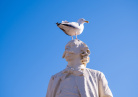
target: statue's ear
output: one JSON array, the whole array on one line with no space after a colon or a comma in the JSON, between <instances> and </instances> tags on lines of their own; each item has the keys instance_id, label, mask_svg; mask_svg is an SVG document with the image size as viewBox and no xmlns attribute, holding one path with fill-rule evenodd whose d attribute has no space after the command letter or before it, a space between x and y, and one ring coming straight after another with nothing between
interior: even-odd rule
<instances>
[{"instance_id":1,"label":"statue's ear","mask_svg":"<svg viewBox=\"0 0 138 97\"><path fill-rule=\"evenodd\" d=\"M63 59L65 56L65 50L62 57Z\"/></svg>"},{"instance_id":2,"label":"statue's ear","mask_svg":"<svg viewBox=\"0 0 138 97\"><path fill-rule=\"evenodd\" d=\"M90 56L90 50L88 48L87 52Z\"/></svg>"}]
</instances>

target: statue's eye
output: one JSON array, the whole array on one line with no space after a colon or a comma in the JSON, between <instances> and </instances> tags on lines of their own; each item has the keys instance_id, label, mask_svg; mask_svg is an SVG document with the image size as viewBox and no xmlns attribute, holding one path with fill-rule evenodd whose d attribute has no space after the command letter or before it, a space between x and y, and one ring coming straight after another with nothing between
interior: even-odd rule
<instances>
[{"instance_id":1,"label":"statue's eye","mask_svg":"<svg viewBox=\"0 0 138 97\"><path fill-rule=\"evenodd\" d=\"M68 52L71 54L74 54L74 52L72 51Z\"/></svg>"},{"instance_id":2,"label":"statue's eye","mask_svg":"<svg viewBox=\"0 0 138 97\"><path fill-rule=\"evenodd\" d=\"M71 43L70 48L72 48L76 45L74 44L72 44Z\"/></svg>"},{"instance_id":3,"label":"statue's eye","mask_svg":"<svg viewBox=\"0 0 138 97\"><path fill-rule=\"evenodd\" d=\"M64 49L66 50L70 48L70 47L69 46Z\"/></svg>"}]
</instances>

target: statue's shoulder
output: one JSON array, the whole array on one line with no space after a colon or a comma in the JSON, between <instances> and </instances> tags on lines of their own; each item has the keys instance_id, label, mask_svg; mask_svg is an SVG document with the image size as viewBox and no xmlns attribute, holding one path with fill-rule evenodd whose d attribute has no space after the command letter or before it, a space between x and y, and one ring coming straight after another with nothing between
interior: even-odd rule
<instances>
[{"instance_id":1,"label":"statue's shoulder","mask_svg":"<svg viewBox=\"0 0 138 97\"><path fill-rule=\"evenodd\" d=\"M88 72L93 75L97 76L99 79L102 75L103 76L105 75L100 71L88 68L86 68L87 72Z\"/></svg>"},{"instance_id":2,"label":"statue's shoulder","mask_svg":"<svg viewBox=\"0 0 138 97\"><path fill-rule=\"evenodd\" d=\"M63 75L62 71L63 73L63 70L53 75L52 78L59 78Z\"/></svg>"},{"instance_id":3,"label":"statue's shoulder","mask_svg":"<svg viewBox=\"0 0 138 97\"><path fill-rule=\"evenodd\" d=\"M88 68L86 68L86 70L92 73L100 74L102 72L100 71Z\"/></svg>"}]
</instances>

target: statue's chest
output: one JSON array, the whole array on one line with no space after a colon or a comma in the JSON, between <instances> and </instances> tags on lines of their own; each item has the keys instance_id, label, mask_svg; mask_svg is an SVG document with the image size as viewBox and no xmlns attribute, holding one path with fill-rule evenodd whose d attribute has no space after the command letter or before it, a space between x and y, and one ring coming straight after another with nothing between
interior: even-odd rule
<instances>
[{"instance_id":1,"label":"statue's chest","mask_svg":"<svg viewBox=\"0 0 138 97\"><path fill-rule=\"evenodd\" d=\"M71 75L65 78L65 79L61 81L57 92L58 96L56 97L80 97L80 95L76 81L77 80L77 76Z\"/></svg>"}]
</instances>

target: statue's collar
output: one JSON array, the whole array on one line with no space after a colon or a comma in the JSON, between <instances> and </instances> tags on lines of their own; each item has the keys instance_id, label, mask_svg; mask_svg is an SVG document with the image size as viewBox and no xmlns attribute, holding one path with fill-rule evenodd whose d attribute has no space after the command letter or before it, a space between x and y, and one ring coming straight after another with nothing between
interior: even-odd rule
<instances>
[{"instance_id":1,"label":"statue's collar","mask_svg":"<svg viewBox=\"0 0 138 97\"><path fill-rule=\"evenodd\" d=\"M68 65L67 66L66 68L69 69L75 70L79 71L77 70L82 70L83 71L86 67L83 65L80 66L75 68Z\"/></svg>"},{"instance_id":2,"label":"statue's collar","mask_svg":"<svg viewBox=\"0 0 138 97\"><path fill-rule=\"evenodd\" d=\"M81 67L75 68L69 67L67 64L67 66L63 71L62 73L67 74L65 73L70 74L72 74L76 76L83 76L84 74L85 67Z\"/></svg>"}]
</instances>

